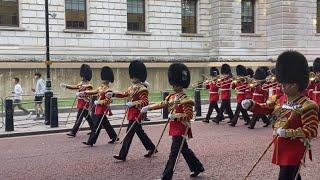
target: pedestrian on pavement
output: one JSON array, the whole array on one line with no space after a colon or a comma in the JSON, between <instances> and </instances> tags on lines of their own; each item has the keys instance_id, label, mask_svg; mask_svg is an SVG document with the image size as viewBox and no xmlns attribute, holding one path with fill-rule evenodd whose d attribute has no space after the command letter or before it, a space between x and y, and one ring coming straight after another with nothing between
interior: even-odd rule
<instances>
[{"instance_id":1,"label":"pedestrian on pavement","mask_svg":"<svg viewBox=\"0 0 320 180\"><path fill-rule=\"evenodd\" d=\"M30 112L26 109L23 107L21 103L22 99L23 90L20 84L20 79L17 77L15 77L14 79L13 77L14 89L12 93L13 93L13 109L15 109L15 107L19 107L17 108L21 110L27 114L28 114L28 115L27 119L28 117L29 119L32 114L32 112Z\"/></svg>"},{"instance_id":2,"label":"pedestrian on pavement","mask_svg":"<svg viewBox=\"0 0 320 180\"><path fill-rule=\"evenodd\" d=\"M150 158L152 154L156 151L155 146L151 140L148 136L144 131L142 127L142 120L146 117L139 117L141 108L149 104L148 96L149 92L145 85L142 83L146 81L147 76L147 72L146 67L141 61L131 61L129 68L129 74L132 84L125 92L118 93L114 93L110 92L106 94L110 97L114 97L121 98L130 97L130 101L126 105L128 109L127 112L127 118L129 122L126 136L125 137L120 151L118 155L114 155L113 157L118 160L125 161L130 148L131 143L133 138L136 133L145 148L148 152L143 157Z\"/></svg>"},{"instance_id":3,"label":"pedestrian on pavement","mask_svg":"<svg viewBox=\"0 0 320 180\"><path fill-rule=\"evenodd\" d=\"M37 119L38 117L39 119L41 114L41 118L44 118L44 113L42 103L43 105L43 100L44 94L46 89L44 81L41 77L41 73L37 72L36 74L35 72L36 87L31 89L34 92L35 96L34 100L35 104L35 110Z\"/></svg>"},{"instance_id":4,"label":"pedestrian on pavement","mask_svg":"<svg viewBox=\"0 0 320 180\"><path fill-rule=\"evenodd\" d=\"M169 118L168 120L170 124L169 135L172 136L172 140L171 151L164 171L162 175L162 180L171 180L176 166L179 158L179 155L181 152L188 165L191 172L190 177L197 177L200 173L204 172L204 168L202 164L191 149L188 146L187 142L187 138L192 138L191 121L194 116L193 111L194 101L187 96L183 89L188 88L190 81L190 72L188 68L184 64L178 63L174 63L169 67L168 74L168 78L169 82L173 87L174 92L167 96L165 100L158 104L147 106L141 109L141 113L145 113L151 110L161 109L165 107L169 107L170 111Z\"/></svg>"}]
</instances>

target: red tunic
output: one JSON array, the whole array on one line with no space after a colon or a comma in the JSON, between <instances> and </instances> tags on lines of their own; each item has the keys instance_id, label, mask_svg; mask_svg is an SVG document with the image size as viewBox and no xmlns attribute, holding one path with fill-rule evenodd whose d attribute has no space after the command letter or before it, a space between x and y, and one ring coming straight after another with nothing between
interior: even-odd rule
<instances>
[{"instance_id":1,"label":"red tunic","mask_svg":"<svg viewBox=\"0 0 320 180\"><path fill-rule=\"evenodd\" d=\"M314 82L310 82L306 90L305 89L305 93L304 93L306 97L307 97L312 100L314 100L313 97L314 99L313 92L315 87L315 83Z\"/></svg>"},{"instance_id":2,"label":"red tunic","mask_svg":"<svg viewBox=\"0 0 320 180\"><path fill-rule=\"evenodd\" d=\"M159 109L166 107L169 107L170 113L175 115L176 119L174 121L170 121L169 130L169 135L172 136L180 136L187 134L189 138L192 138L192 133L190 123L193 117L193 110L194 102L183 92L179 93L173 93L166 97L165 101L162 102L158 104L153 105L149 108L152 110ZM174 100L175 102L176 100L180 100L180 104L174 104Z\"/></svg>"},{"instance_id":3,"label":"red tunic","mask_svg":"<svg viewBox=\"0 0 320 180\"><path fill-rule=\"evenodd\" d=\"M252 99L253 98L254 88L248 87L245 91L246 99Z\"/></svg>"},{"instance_id":4,"label":"red tunic","mask_svg":"<svg viewBox=\"0 0 320 180\"><path fill-rule=\"evenodd\" d=\"M111 108L110 110L110 105L112 102L111 98L107 98L106 95L107 92L112 92L112 90L108 87L104 85L103 85L99 87L97 91L98 92L98 96L97 100L102 102L96 105L95 110L95 115L102 115L109 112L110 114Z\"/></svg>"},{"instance_id":5,"label":"red tunic","mask_svg":"<svg viewBox=\"0 0 320 180\"><path fill-rule=\"evenodd\" d=\"M139 115L140 113L141 108L148 105L149 104L148 97L148 91L146 87L142 84L140 83L130 86L125 92L121 93L115 93L115 97L122 98L126 97L130 97L130 101L133 102L134 106L128 109L127 116L128 121L135 121Z\"/></svg>"},{"instance_id":6,"label":"red tunic","mask_svg":"<svg viewBox=\"0 0 320 180\"><path fill-rule=\"evenodd\" d=\"M272 88L272 95L276 95L277 98L279 98L284 95L282 88L282 86L280 83L279 85Z\"/></svg>"},{"instance_id":7,"label":"red tunic","mask_svg":"<svg viewBox=\"0 0 320 180\"><path fill-rule=\"evenodd\" d=\"M233 84L233 89L236 89L237 92L235 93L237 94L236 99L237 103L241 103L242 101L246 99L246 92L245 92L247 88L248 84L243 82L238 82L235 84Z\"/></svg>"},{"instance_id":8,"label":"red tunic","mask_svg":"<svg viewBox=\"0 0 320 180\"><path fill-rule=\"evenodd\" d=\"M209 89L209 101L212 102L217 102L219 99L219 88L216 83L217 82L212 81L214 82L210 82L212 83L206 85L206 89Z\"/></svg>"},{"instance_id":9,"label":"red tunic","mask_svg":"<svg viewBox=\"0 0 320 180\"><path fill-rule=\"evenodd\" d=\"M77 85L69 85L66 87L67 89L78 90L78 92L84 92L90 90L92 90L92 86L89 84L82 82ZM81 96L77 97L77 109L89 108L90 102L90 97L88 96L82 96L80 97Z\"/></svg>"},{"instance_id":10,"label":"red tunic","mask_svg":"<svg viewBox=\"0 0 320 180\"><path fill-rule=\"evenodd\" d=\"M313 102L309 100L305 97L301 97L294 101L302 107L297 111L289 110L282 107L284 103L277 100L274 102L270 102L267 104L261 104L255 103L250 110L255 113L262 114L268 114L272 113L272 117L276 118L273 127L274 131L281 127L286 130L286 134L287 136L287 131L290 132L294 131L299 133L293 137L285 137L273 136L273 138L276 138L274 142L274 151L272 161L274 164L284 166L298 166L305 153L306 149L302 140L304 138L311 139L317 136L318 122L318 118L317 114L318 108Z\"/></svg>"},{"instance_id":11,"label":"red tunic","mask_svg":"<svg viewBox=\"0 0 320 180\"><path fill-rule=\"evenodd\" d=\"M229 100L231 97L231 90L232 82L231 78L227 77L222 79L217 83L217 84L220 89L220 99L223 100Z\"/></svg>"},{"instance_id":12,"label":"red tunic","mask_svg":"<svg viewBox=\"0 0 320 180\"><path fill-rule=\"evenodd\" d=\"M315 101L319 106L320 104L320 82L316 83L314 85L313 97L312 100Z\"/></svg>"},{"instance_id":13,"label":"red tunic","mask_svg":"<svg viewBox=\"0 0 320 180\"><path fill-rule=\"evenodd\" d=\"M255 86L252 100L257 103L265 103L267 100L269 95L268 91L264 90L263 91L261 85L260 85L256 87Z\"/></svg>"}]
</instances>

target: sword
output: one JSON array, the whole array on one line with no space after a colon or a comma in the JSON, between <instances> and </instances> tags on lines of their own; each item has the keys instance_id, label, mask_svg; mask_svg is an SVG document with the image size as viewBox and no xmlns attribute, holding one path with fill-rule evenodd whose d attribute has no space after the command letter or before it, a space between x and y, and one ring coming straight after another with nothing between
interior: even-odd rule
<instances>
[{"instance_id":1,"label":"sword","mask_svg":"<svg viewBox=\"0 0 320 180\"><path fill-rule=\"evenodd\" d=\"M68 124L68 121L70 117L72 111L74 107L75 103L77 99L76 97L75 97L70 111L67 117L66 123L65 126Z\"/></svg>"}]
</instances>

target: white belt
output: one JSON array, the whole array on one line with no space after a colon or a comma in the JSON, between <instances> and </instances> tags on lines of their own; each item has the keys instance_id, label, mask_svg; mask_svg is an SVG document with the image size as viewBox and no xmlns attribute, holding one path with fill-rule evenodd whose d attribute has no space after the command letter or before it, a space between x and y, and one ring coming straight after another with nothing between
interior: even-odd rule
<instances>
[{"instance_id":1,"label":"white belt","mask_svg":"<svg viewBox=\"0 0 320 180\"><path fill-rule=\"evenodd\" d=\"M208 92L211 94L218 94L218 92Z\"/></svg>"},{"instance_id":2,"label":"white belt","mask_svg":"<svg viewBox=\"0 0 320 180\"><path fill-rule=\"evenodd\" d=\"M230 90L232 89L219 89L222 91Z\"/></svg>"},{"instance_id":3,"label":"white belt","mask_svg":"<svg viewBox=\"0 0 320 180\"><path fill-rule=\"evenodd\" d=\"M243 92L237 92L237 94L246 94Z\"/></svg>"},{"instance_id":4,"label":"white belt","mask_svg":"<svg viewBox=\"0 0 320 180\"><path fill-rule=\"evenodd\" d=\"M254 96L263 96L263 94L253 93Z\"/></svg>"},{"instance_id":5,"label":"white belt","mask_svg":"<svg viewBox=\"0 0 320 180\"><path fill-rule=\"evenodd\" d=\"M314 94L319 94L320 92L320 91L313 91Z\"/></svg>"}]
</instances>

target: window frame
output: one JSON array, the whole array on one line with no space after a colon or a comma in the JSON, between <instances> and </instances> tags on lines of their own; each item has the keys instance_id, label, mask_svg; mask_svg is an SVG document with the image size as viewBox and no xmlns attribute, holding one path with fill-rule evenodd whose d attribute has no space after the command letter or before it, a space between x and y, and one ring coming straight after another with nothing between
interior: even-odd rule
<instances>
[{"instance_id":1,"label":"window frame","mask_svg":"<svg viewBox=\"0 0 320 180\"><path fill-rule=\"evenodd\" d=\"M17 20L16 18L17 22L16 25L10 24L12 25L6 24L4 25L0 24L0 28L7 28L5 27L12 28L19 28L20 26L21 21L20 18L20 1L18 0L16 0L16 4L17 4L16 8L17 12Z\"/></svg>"},{"instance_id":2,"label":"window frame","mask_svg":"<svg viewBox=\"0 0 320 180\"><path fill-rule=\"evenodd\" d=\"M320 0L317 0L317 4L316 7L317 5L316 10L316 33L320 33Z\"/></svg>"},{"instance_id":3,"label":"window frame","mask_svg":"<svg viewBox=\"0 0 320 180\"><path fill-rule=\"evenodd\" d=\"M126 12L127 18L127 32L130 32L143 33L147 32L147 26L146 28L147 20L146 14L147 8L147 4L146 0L140 0L143 1L143 13L142 17L143 21L142 24L143 22L142 26L143 28L138 30L130 29L129 28L129 14L142 14L140 13L129 13L128 4L128 0L127 3L127 14ZM137 0L137 5L139 2L139 0ZM139 24L141 23L140 21ZM139 8L138 6L137 8Z\"/></svg>"},{"instance_id":4,"label":"window frame","mask_svg":"<svg viewBox=\"0 0 320 180\"><path fill-rule=\"evenodd\" d=\"M88 0L84 0L84 1L85 7L84 5L85 11L84 9L85 13L84 11L85 17L84 21L85 25L84 23L84 28L80 28L68 27L67 24L67 13L66 0L65 1L64 5L65 7L64 6L65 12L65 28L67 31L70 30L84 31L88 30L89 26L88 19ZM78 7L78 11L79 13L79 9Z\"/></svg>"},{"instance_id":5,"label":"window frame","mask_svg":"<svg viewBox=\"0 0 320 180\"><path fill-rule=\"evenodd\" d=\"M240 28L241 32L241 33L246 34L252 34L256 33L256 21L255 23L256 19L256 0L241 0L241 30ZM250 2L252 6L252 9L251 16L245 16L243 15L244 7L244 3L246 2ZM251 17L252 22L250 23L252 23L251 27L249 31L244 31L244 30L243 26L244 27L243 23L249 23L247 22L243 22L244 17Z\"/></svg>"},{"instance_id":6,"label":"window frame","mask_svg":"<svg viewBox=\"0 0 320 180\"><path fill-rule=\"evenodd\" d=\"M195 1L194 15L196 15L192 17L194 17L194 22L193 29L194 27L194 32L184 32L183 29L184 25L183 27L183 9L182 5L184 0L181 0L181 33L184 34L197 34L198 32L198 19L199 15L198 14L199 0L193 0L191 1Z\"/></svg>"}]
</instances>

